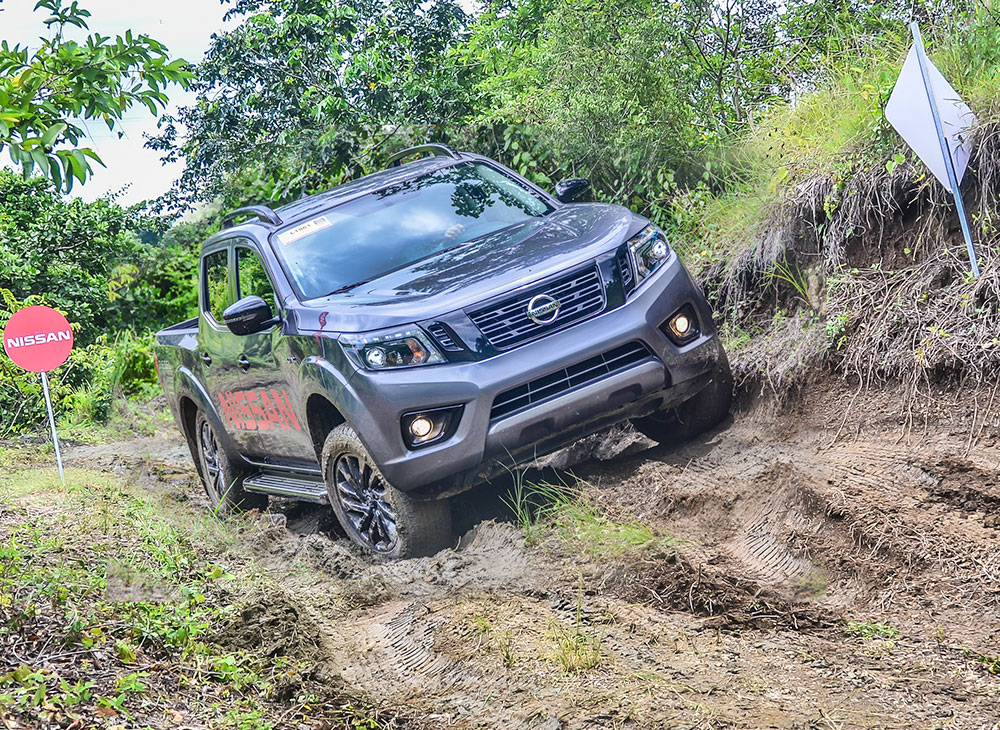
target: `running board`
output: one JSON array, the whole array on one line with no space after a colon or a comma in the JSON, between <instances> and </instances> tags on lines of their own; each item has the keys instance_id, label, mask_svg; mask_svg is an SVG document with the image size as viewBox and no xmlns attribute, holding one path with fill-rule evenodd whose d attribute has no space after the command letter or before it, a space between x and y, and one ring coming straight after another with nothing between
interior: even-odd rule
<instances>
[{"instance_id":1,"label":"running board","mask_svg":"<svg viewBox=\"0 0 1000 730\"><path fill-rule=\"evenodd\" d=\"M328 504L328 496L325 484L319 480L287 475L261 472L246 478L243 484L245 491L269 494L322 504Z\"/></svg>"}]
</instances>

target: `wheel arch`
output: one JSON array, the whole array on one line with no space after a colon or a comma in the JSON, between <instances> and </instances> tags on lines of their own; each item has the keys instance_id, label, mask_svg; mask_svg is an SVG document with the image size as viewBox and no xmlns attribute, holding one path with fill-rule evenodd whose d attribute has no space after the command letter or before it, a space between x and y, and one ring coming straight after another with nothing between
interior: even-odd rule
<instances>
[{"instance_id":1,"label":"wheel arch","mask_svg":"<svg viewBox=\"0 0 1000 730\"><path fill-rule=\"evenodd\" d=\"M333 429L347 422L346 418L331 400L323 394L314 392L307 397L306 404L306 413L307 425L317 458L322 467L322 454L326 438Z\"/></svg>"},{"instance_id":2,"label":"wheel arch","mask_svg":"<svg viewBox=\"0 0 1000 730\"><path fill-rule=\"evenodd\" d=\"M177 394L180 423L192 452L193 461L198 466L197 443L194 425L198 409L204 412L215 433L220 445L230 457L241 463L246 462L230 435L210 395L192 372L186 368L179 368L175 381L175 393Z\"/></svg>"},{"instance_id":3,"label":"wheel arch","mask_svg":"<svg viewBox=\"0 0 1000 730\"><path fill-rule=\"evenodd\" d=\"M192 456L192 459L200 476L203 476L201 465L197 450L196 422L198 407L192 398L185 394L179 397L178 404L182 434L185 438Z\"/></svg>"}]
</instances>

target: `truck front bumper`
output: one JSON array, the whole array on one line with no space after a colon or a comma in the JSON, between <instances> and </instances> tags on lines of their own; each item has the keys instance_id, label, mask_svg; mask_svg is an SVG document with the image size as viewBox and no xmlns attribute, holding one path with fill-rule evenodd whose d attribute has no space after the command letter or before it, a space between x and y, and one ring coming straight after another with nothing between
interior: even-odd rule
<instances>
[{"instance_id":1,"label":"truck front bumper","mask_svg":"<svg viewBox=\"0 0 1000 730\"><path fill-rule=\"evenodd\" d=\"M379 372L358 371L347 383L347 415L387 479L398 489L429 497L457 493L494 474L543 455L608 426L678 404L707 386L719 357L719 345L707 303L675 254L669 261L634 293L624 305L544 338L484 360ZM618 370L512 413L495 418L491 412L497 395L631 343L643 343L649 355ZM403 414L457 405L463 406L460 420L448 439L413 450L405 444L400 424ZM676 346L659 327L687 303L695 309L701 334L689 344Z\"/></svg>"}]
</instances>

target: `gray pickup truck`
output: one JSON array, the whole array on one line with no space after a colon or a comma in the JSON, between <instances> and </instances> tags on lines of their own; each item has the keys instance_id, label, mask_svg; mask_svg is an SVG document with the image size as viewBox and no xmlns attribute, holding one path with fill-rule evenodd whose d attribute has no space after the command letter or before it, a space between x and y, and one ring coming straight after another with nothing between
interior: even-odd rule
<instances>
[{"instance_id":1,"label":"gray pickup truck","mask_svg":"<svg viewBox=\"0 0 1000 730\"><path fill-rule=\"evenodd\" d=\"M395 155L386 169L275 210L257 205L228 214L221 231L205 242L201 253L199 316L158 332L156 351L159 380L217 513L265 506L269 494L329 504L349 537L370 552L394 558L430 554L452 542L450 497L607 426L630 419L641 432L660 442L682 441L721 422L729 411L733 381L707 303L663 233L643 217L616 205L592 203L587 180L564 180L553 196L498 163L440 145L426 145Z\"/></svg>"}]
</instances>

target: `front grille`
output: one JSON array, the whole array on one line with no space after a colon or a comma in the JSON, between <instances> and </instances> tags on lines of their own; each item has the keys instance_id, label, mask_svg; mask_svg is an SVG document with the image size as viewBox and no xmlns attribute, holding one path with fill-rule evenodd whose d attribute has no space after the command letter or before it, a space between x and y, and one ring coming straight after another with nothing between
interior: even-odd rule
<instances>
[{"instance_id":1,"label":"front grille","mask_svg":"<svg viewBox=\"0 0 1000 730\"><path fill-rule=\"evenodd\" d=\"M604 307L604 293L600 275L595 265L541 285L487 307L468 313L469 317L497 350L506 350L581 321L600 312ZM527 317L528 303L537 295L547 295L557 300L560 306L555 320L550 323L538 324Z\"/></svg>"},{"instance_id":2,"label":"front grille","mask_svg":"<svg viewBox=\"0 0 1000 730\"><path fill-rule=\"evenodd\" d=\"M440 323L436 322L427 327L428 331L443 349L447 351L456 352L462 350L462 347L457 344L448 329Z\"/></svg>"},{"instance_id":3,"label":"front grille","mask_svg":"<svg viewBox=\"0 0 1000 730\"><path fill-rule=\"evenodd\" d=\"M491 412L491 419L497 419L554 397L572 389L585 385L606 376L626 369L652 356L646 345L639 342L633 342L503 392L494 401Z\"/></svg>"}]
</instances>

